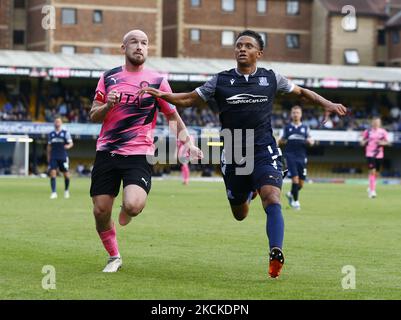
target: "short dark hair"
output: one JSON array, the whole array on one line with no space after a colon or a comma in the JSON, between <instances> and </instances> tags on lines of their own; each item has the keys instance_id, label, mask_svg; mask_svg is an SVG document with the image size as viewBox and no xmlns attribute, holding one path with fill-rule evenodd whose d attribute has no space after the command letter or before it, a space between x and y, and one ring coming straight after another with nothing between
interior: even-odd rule
<instances>
[{"instance_id":1,"label":"short dark hair","mask_svg":"<svg viewBox=\"0 0 401 320\"><path fill-rule=\"evenodd\" d=\"M293 110L298 109L302 111L302 107L299 105L295 105L290 109Z\"/></svg>"},{"instance_id":2,"label":"short dark hair","mask_svg":"<svg viewBox=\"0 0 401 320\"><path fill-rule=\"evenodd\" d=\"M248 36L254 38L258 43L261 51L262 50L264 49L264 42L261 36L258 32L251 30L247 29L249 30L245 30L239 33L236 39L236 42L240 37L244 36Z\"/></svg>"}]
</instances>

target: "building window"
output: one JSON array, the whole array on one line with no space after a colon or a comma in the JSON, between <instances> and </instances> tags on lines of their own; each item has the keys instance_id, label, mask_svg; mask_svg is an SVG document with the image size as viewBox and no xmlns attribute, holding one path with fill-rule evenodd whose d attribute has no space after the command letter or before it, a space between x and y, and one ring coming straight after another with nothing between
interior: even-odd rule
<instances>
[{"instance_id":1,"label":"building window","mask_svg":"<svg viewBox=\"0 0 401 320\"><path fill-rule=\"evenodd\" d=\"M103 53L103 49L100 47L94 47L93 50L93 54L102 54Z\"/></svg>"},{"instance_id":2,"label":"building window","mask_svg":"<svg viewBox=\"0 0 401 320\"><path fill-rule=\"evenodd\" d=\"M73 54L77 51L76 50L75 46L65 45L63 46L61 46L61 53L68 54Z\"/></svg>"},{"instance_id":3,"label":"building window","mask_svg":"<svg viewBox=\"0 0 401 320\"><path fill-rule=\"evenodd\" d=\"M25 8L25 0L14 0L14 8Z\"/></svg>"},{"instance_id":4,"label":"building window","mask_svg":"<svg viewBox=\"0 0 401 320\"><path fill-rule=\"evenodd\" d=\"M65 25L70 25L75 24L77 23L76 14L76 9L62 9L62 24Z\"/></svg>"},{"instance_id":5,"label":"building window","mask_svg":"<svg viewBox=\"0 0 401 320\"><path fill-rule=\"evenodd\" d=\"M346 49L348 50L344 50L344 56L345 64L352 65L358 65L360 62L359 54L357 50L353 49Z\"/></svg>"},{"instance_id":6,"label":"building window","mask_svg":"<svg viewBox=\"0 0 401 320\"><path fill-rule=\"evenodd\" d=\"M24 45L25 43L25 31L21 30L14 30L13 35L13 41L14 45Z\"/></svg>"},{"instance_id":7,"label":"building window","mask_svg":"<svg viewBox=\"0 0 401 320\"><path fill-rule=\"evenodd\" d=\"M193 0L189 1L191 2L191 7L200 7L201 3L201 0Z\"/></svg>"},{"instance_id":8,"label":"building window","mask_svg":"<svg viewBox=\"0 0 401 320\"><path fill-rule=\"evenodd\" d=\"M400 37L399 30L393 30L391 34L392 36L392 42L393 44L397 44L400 43Z\"/></svg>"},{"instance_id":9,"label":"building window","mask_svg":"<svg viewBox=\"0 0 401 320\"><path fill-rule=\"evenodd\" d=\"M267 34L265 32L261 32L259 33L263 41L265 49L267 46Z\"/></svg>"},{"instance_id":10,"label":"building window","mask_svg":"<svg viewBox=\"0 0 401 320\"><path fill-rule=\"evenodd\" d=\"M286 37L287 48L295 49L300 47L300 36L297 34L287 34Z\"/></svg>"},{"instance_id":11,"label":"building window","mask_svg":"<svg viewBox=\"0 0 401 320\"><path fill-rule=\"evenodd\" d=\"M200 42L200 29L190 29L190 40L193 42Z\"/></svg>"},{"instance_id":12,"label":"building window","mask_svg":"<svg viewBox=\"0 0 401 320\"><path fill-rule=\"evenodd\" d=\"M94 10L93 13L93 23L95 23L99 24L103 22L103 19L102 10Z\"/></svg>"},{"instance_id":13,"label":"building window","mask_svg":"<svg viewBox=\"0 0 401 320\"><path fill-rule=\"evenodd\" d=\"M263 14L261 13L266 13L267 9L267 0L257 0L257 13Z\"/></svg>"},{"instance_id":14,"label":"building window","mask_svg":"<svg viewBox=\"0 0 401 320\"><path fill-rule=\"evenodd\" d=\"M231 12L235 10L235 0L221 0L221 6L223 11L226 11Z\"/></svg>"},{"instance_id":15,"label":"building window","mask_svg":"<svg viewBox=\"0 0 401 320\"><path fill-rule=\"evenodd\" d=\"M290 15L299 15L300 13L300 6L299 1L291 0L287 0L287 14Z\"/></svg>"},{"instance_id":16,"label":"building window","mask_svg":"<svg viewBox=\"0 0 401 320\"><path fill-rule=\"evenodd\" d=\"M386 33L384 29L380 29L382 30L378 30L378 45L382 46L386 45Z\"/></svg>"},{"instance_id":17,"label":"building window","mask_svg":"<svg viewBox=\"0 0 401 320\"><path fill-rule=\"evenodd\" d=\"M234 32L232 31L222 31L221 36L221 42L222 46L232 46L234 43Z\"/></svg>"}]
</instances>

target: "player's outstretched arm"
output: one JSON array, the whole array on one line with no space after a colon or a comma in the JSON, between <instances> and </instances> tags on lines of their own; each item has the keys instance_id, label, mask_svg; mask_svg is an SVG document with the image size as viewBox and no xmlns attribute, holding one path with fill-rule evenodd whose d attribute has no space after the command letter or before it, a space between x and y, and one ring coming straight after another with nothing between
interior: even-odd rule
<instances>
[{"instance_id":1,"label":"player's outstretched arm","mask_svg":"<svg viewBox=\"0 0 401 320\"><path fill-rule=\"evenodd\" d=\"M347 112L347 108L341 104L332 102L324 98L315 92L295 85L294 90L291 92L301 98L301 99L309 101L311 103L319 105L323 107L325 111L325 118L324 122L326 122L331 114L336 114L340 116L345 116Z\"/></svg>"},{"instance_id":2,"label":"player's outstretched arm","mask_svg":"<svg viewBox=\"0 0 401 320\"><path fill-rule=\"evenodd\" d=\"M195 90L191 92L185 93L174 93L166 92L153 88L149 87L145 87L140 90L138 94L142 95L146 93L158 98L162 99L176 106L181 107L190 107L195 105L199 105L204 102Z\"/></svg>"}]
</instances>

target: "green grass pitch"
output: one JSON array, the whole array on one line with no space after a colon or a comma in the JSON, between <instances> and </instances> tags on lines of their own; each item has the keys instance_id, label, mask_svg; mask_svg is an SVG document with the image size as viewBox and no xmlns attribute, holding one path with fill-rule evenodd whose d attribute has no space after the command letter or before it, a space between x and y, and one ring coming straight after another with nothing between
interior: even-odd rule
<instances>
[{"instance_id":1,"label":"green grass pitch","mask_svg":"<svg viewBox=\"0 0 401 320\"><path fill-rule=\"evenodd\" d=\"M107 257L95 230L91 200L88 193L89 179L73 179L71 183L71 199L62 199L63 180L57 180L59 196L58 200L49 200L49 179L4 179L0 180L0 299L397 299L401 299L401 201L401 187L379 185L377 199L367 199L366 186L322 184L306 185L301 194L302 211L297 212L289 209L283 195L283 211L286 223L284 250L286 261L282 276L276 280L267 278L267 239L265 233L265 214L257 197L252 203L249 217L241 222L235 221L230 213L223 183L192 182L187 188L178 181L154 181L146 209L126 227L117 227L118 239L124 267L116 274L102 274ZM56 290L42 289L43 265L53 265L56 271ZM346 290L341 287L344 265L353 265L356 271L356 288ZM114 206L113 217L117 220L120 196ZM290 185L286 184L283 191L288 191Z\"/></svg>"}]
</instances>

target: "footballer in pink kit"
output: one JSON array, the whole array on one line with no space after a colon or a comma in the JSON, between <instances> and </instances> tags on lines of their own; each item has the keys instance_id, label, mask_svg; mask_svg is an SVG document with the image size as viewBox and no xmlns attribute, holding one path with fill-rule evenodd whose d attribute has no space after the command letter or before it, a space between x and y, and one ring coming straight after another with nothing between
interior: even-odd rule
<instances>
[{"instance_id":1,"label":"footballer in pink kit","mask_svg":"<svg viewBox=\"0 0 401 320\"><path fill-rule=\"evenodd\" d=\"M374 198L377 196L376 189L376 184L377 172L380 171L384 156L384 146L387 146L389 143L388 133L385 129L381 128L381 120L378 116L372 119L372 127L369 129L364 131L362 135L362 140L361 144L365 147L365 155L367 159L369 171L369 186L368 190L369 198Z\"/></svg>"},{"instance_id":2,"label":"footballer in pink kit","mask_svg":"<svg viewBox=\"0 0 401 320\"><path fill-rule=\"evenodd\" d=\"M190 168L189 166L190 156L189 152L188 147L185 143L179 140L177 141L178 157L179 162L181 165L181 171L182 181L184 185L188 185L189 184L190 176ZM194 140L193 136L190 136L191 141L194 142Z\"/></svg>"},{"instance_id":3,"label":"footballer in pink kit","mask_svg":"<svg viewBox=\"0 0 401 320\"><path fill-rule=\"evenodd\" d=\"M92 121L103 123L97 142L95 163L92 171L90 193L93 203L93 211L96 223L96 228L103 244L110 257L103 272L116 272L122 267L122 261L118 246L115 226L111 216L114 199L118 195L121 183L123 181L123 199L119 216L120 225L125 226L144 209L147 197L151 187L152 165L147 160L154 155L153 130L156 124L157 115L159 111L163 113L169 122L175 121L177 130L180 140L187 145L189 151L196 159L203 156L201 150L194 145L175 107L162 100L149 95L137 94L143 87L151 87L172 92L166 79L159 73L145 69L144 65L148 52L148 36L140 30L132 30L124 36L121 48L125 55L125 65L106 71L99 79L90 115Z\"/></svg>"}]
</instances>

